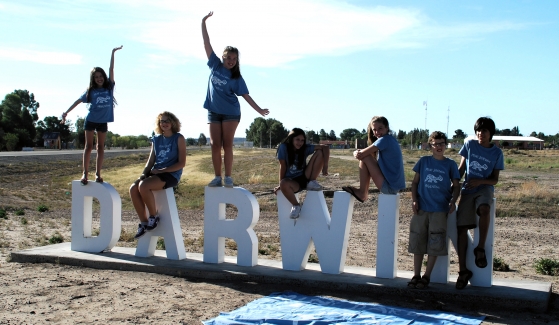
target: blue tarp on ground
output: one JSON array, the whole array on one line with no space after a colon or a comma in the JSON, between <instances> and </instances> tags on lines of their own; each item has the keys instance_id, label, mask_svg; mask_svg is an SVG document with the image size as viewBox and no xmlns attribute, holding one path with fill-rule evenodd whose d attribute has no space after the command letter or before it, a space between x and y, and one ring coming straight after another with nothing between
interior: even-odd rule
<instances>
[{"instance_id":1,"label":"blue tarp on ground","mask_svg":"<svg viewBox=\"0 0 559 325\"><path fill-rule=\"evenodd\" d=\"M480 324L485 317L476 317L433 311L415 310L388 306L372 303L366 303L312 296L307 296L291 292L283 293L275 293L269 296L253 301L238 309L228 313L220 313L219 317L203 322L206 325L245 324L283 324L296 325L309 324L315 325L332 324L415 324Z\"/></svg>"}]
</instances>

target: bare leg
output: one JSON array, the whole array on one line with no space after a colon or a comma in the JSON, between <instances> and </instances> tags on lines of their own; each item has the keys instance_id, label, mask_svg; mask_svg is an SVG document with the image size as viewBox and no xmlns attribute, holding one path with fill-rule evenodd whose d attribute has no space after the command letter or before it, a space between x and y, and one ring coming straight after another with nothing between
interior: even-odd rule
<instances>
[{"instance_id":1,"label":"bare leg","mask_svg":"<svg viewBox=\"0 0 559 325\"><path fill-rule=\"evenodd\" d=\"M139 185L140 181L138 178L131 186L129 190L130 196L134 207L136 211L141 222L147 222L148 218L146 214L145 205L142 199L141 195L139 191Z\"/></svg>"},{"instance_id":2,"label":"bare leg","mask_svg":"<svg viewBox=\"0 0 559 325\"><path fill-rule=\"evenodd\" d=\"M414 276L420 276L421 274L421 269L423 261L424 255L422 254L414 254Z\"/></svg>"},{"instance_id":3,"label":"bare leg","mask_svg":"<svg viewBox=\"0 0 559 325\"><path fill-rule=\"evenodd\" d=\"M97 143L96 150L97 148L96 165L96 176L100 178L101 178L101 171L104 158L104 147L106 136L106 132L97 132Z\"/></svg>"},{"instance_id":4,"label":"bare leg","mask_svg":"<svg viewBox=\"0 0 559 325\"><path fill-rule=\"evenodd\" d=\"M466 261L466 257L468 241L468 237L467 235L468 229L465 227L458 227L457 232L457 253L459 261L459 271L462 272L467 270Z\"/></svg>"},{"instance_id":5,"label":"bare leg","mask_svg":"<svg viewBox=\"0 0 559 325\"><path fill-rule=\"evenodd\" d=\"M437 259L437 256L429 255L428 256L426 269L424 275L428 276L430 279L431 275L431 274Z\"/></svg>"},{"instance_id":6,"label":"bare leg","mask_svg":"<svg viewBox=\"0 0 559 325\"><path fill-rule=\"evenodd\" d=\"M489 228L490 220L490 206L484 204L479 206L480 219L479 220L479 237L478 246L476 247L484 249L485 247L487 237Z\"/></svg>"},{"instance_id":7,"label":"bare leg","mask_svg":"<svg viewBox=\"0 0 559 325\"><path fill-rule=\"evenodd\" d=\"M162 190L165 184L159 177L155 176L150 176L139 183L139 192L141 196L143 202L147 208L150 216L155 216L157 213L154 195L152 191L158 190Z\"/></svg>"},{"instance_id":8,"label":"bare leg","mask_svg":"<svg viewBox=\"0 0 559 325\"><path fill-rule=\"evenodd\" d=\"M236 129L239 123L240 122L234 121L222 122L222 144L224 152L224 156L225 176L231 176L233 163L233 141Z\"/></svg>"},{"instance_id":9,"label":"bare leg","mask_svg":"<svg viewBox=\"0 0 559 325\"><path fill-rule=\"evenodd\" d=\"M93 143L94 131L90 131L86 130L85 133L85 142L83 156L83 173L87 175L89 168L90 159L91 153L93 147Z\"/></svg>"},{"instance_id":10,"label":"bare leg","mask_svg":"<svg viewBox=\"0 0 559 325\"><path fill-rule=\"evenodd\" d=\"M209 126L210 134L210 138L212 158L212 162L214 169L215 176L221 176L221 167L222 159L221 155L222 139L222 127L221 123L210 123Z\"/></svg>"},{"instance_id":11,"label":"bare leg","mask_svg":"<svg viewBox=\"0 0 559 325\"><path fill-rule=\"evenodd\" d=\"M380 168L377 160L374 156L370 155L361 160L359 164L359 172L360 188L353 188L356 195L366 201L368 197L368 193L371 177L373 182L378 189L381 189L384 181L384 177Z\"/></svg>"},{"instance_id":12,"label":"bare leg","mask_svg":"<svg viewBox=\"0 0 559 325\"><path fill-rule=\"evenodd\" d=\"M280 188L283 194L290 203L294 206L299 205L299 203L296 198L295 193L295 192L299 190L299 186L300 187L298 183L292 180L288 179L282 179L280 182Z\"/></svg>"},{"instance_id":13,"label":"bare leg","mask_svg":"<svg viewBox=\"0 0 559 325\"><path fill-rule=\"evenodd\" d=\"M324 162L322 150L317 150L313 155L310 160L305 170L305 175L308 180L316 180L316 179L319 175L323 167Z\"/></svg>"}]
</instances>

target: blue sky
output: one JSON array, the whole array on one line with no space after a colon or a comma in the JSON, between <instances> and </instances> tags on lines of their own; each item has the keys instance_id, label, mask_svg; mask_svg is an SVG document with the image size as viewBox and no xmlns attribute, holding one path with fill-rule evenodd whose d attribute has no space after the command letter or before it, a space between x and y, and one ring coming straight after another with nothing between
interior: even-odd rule
<instances>
[{"instance_id":1,"label":"blue sky","mask_svg":"<svg viewBox=\"0 0 559 325\"><path fill-rule=\"evenodd\" d=\"M471 135L475 120L480 116L491 116L500 129L518 127L525 136L534 131L554 134L559 132L559 1L379 1L289 0L275 1L253 0L223 1L219 0L159 1L129 0L91 1L69 0L32 0L0 1L0 93L2 97L16 89L28 89L40 104L39 117L59 116L78 98L88 85L91 67L100 66L108 70L112 47L123 45L124 49L116 53L115 72L117 105L113 122L108 129L121 135L151 134L154 117L163 110L173 111L183 122L183 135L196 138L202 132L208 135L207 112L203 107L209 74L201 34L201 18L210 11L215 11L207 24L213 48L219 53L229 44L240 49L241 70L253 99L286 127L340 132L347 128L364 129L373 115L387 116L392 130L420 128L447 131L452 135L457 128ZM236 136L241 138L257 114L241 97L242 117ZM86 114L86 106L82 104L69 114L71 121Z\"/></svg>"}]
</instances>

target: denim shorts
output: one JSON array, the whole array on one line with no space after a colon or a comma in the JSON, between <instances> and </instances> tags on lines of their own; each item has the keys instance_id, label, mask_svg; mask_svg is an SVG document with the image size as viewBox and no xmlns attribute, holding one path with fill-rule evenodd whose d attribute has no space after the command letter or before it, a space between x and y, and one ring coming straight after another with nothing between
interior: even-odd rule
<instances>
[{"instance_id":1,"label":"denim shorts","mask_svg":"<svg viewBox=\"0 0 559 325\"><path fill-rule=\"evenodd\" d=\"M240 122L241 115L233 115L221 114L213 112L209 110L208 111L208 124L211 123L216 123L229 122L233 121Z\"/></svg>"},{"instance_id":2,"label":"denim shorts","mask_svg":"<svg viewBox=\"0 0 559 325\"><path fill-rule=\"evenodd\" d=\"M84 129L87 131L92 131L96 130L98 132L106 132L108 131L108 127L107 123L101 123L91 122L87 120L85 120L84 125Z\"/></svg>"},{"instance_id":3,"label":"denim shorts","mask_svg":"<svg viewBox=\"0 0 559 325\"><path fill-rule=\"evenodd\" d=\"M387 179L384 179L382 187L380 190L380 193L385 194L398 194L399 190L394 190L396 189L391 188L386 180Z\"/></svg>"}]
</instances>

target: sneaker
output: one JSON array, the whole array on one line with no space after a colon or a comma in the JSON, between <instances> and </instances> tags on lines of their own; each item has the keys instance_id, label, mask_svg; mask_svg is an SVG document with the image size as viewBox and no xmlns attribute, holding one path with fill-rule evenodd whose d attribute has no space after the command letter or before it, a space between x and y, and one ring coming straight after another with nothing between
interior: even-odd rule
<instances>
[{"instance_id":1,"label":"sneaker","mask_svg":"<svg viewBox=\"0 0 559 325\"><path fill-rule=\"evenodd\" d=\"M137 232L134 238L137 239L138 239L143 236L146 232L146 229L144 225L140 224L139 224Z\"/></svg>"},{"instance_id":2,"label":"sneaker","mask_svg":"<svg viewBox=\"0 0 559 325\"><path fill-rule=\"evenodd\" d=\"M312 180L308 182L307 187L307 191L319 191L323 189L323 188L316 180Z\"/></svg>"},{"instance_id":3,"label":"sneaker","mask_svg":"<svg viewBox=\"0 0 559 325\"><path fill-rule=\"evenodd\" d=\"M234 186L232 177L230 176L225 176L224 182L224 186L228 188L232 188Z\"/></svg>"},{"instance_id":4,"label":"sneaker","mask_svg":"<svg viewBox=\"0 0 559 325\"><path fill-rule=\"evenodd\" d=\"M159 214L154 216L150 216L148 219L148 223L146 227L146 230L150 231L156 228L160 220Z\"/></svg>"},{"instance_id":5,"label":"sneaker","mask_svg":"<svg viewBox=\"0 0 559 325\"><path fill-rule=\"evenodd\" d=\"M216 176L208 185L210 187L219 187L223 186L222 183L222 178L220 176Z\"/></svg>"},{"instance_id":6,"label":"sneaker","mask_svg":"<svg viewBox=\"0 0 559 325\"><path fill-rule=\"evenodd\" d=\"M290 219L298 219L300 214L301 208L300 204L295 206L293 206L290 213Z\"/></svg>"}]
</instances>

